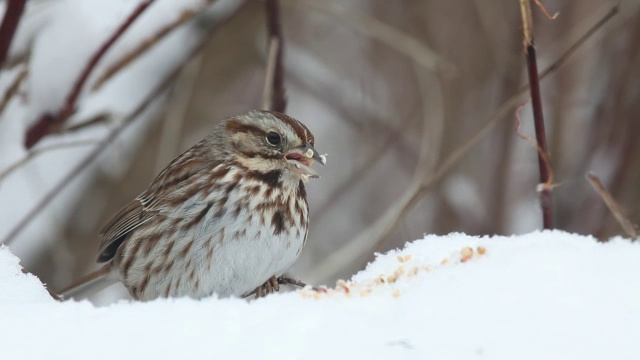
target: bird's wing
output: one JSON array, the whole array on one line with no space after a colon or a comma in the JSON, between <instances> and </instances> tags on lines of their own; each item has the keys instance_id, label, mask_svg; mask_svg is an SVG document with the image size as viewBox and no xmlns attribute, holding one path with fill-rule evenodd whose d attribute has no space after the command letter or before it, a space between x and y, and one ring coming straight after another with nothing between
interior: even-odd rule
<instances>
[{"instance_id":1,"label":"bird's wing","mask_svg":"<svg viewBox=\"0 0 640 360\"><path fill-rule=\"evenodd\" d=\"M113 259L119 246L125 241L130 233L137 228L161 213L166 201L171 202L173 194L181 194L182 187L190 185L189 177L215 167L221 162L208 162L195 159L189 155L198 147L194 147L172 161L169 166L159 174L146 191L118 212L116 216L101 230L101 241L98 262L105 262Z\"/></svg>"},{"instance_id":2,"label":"bird's wing","mask_svg":"<svg viewBox=\"0 0 640 360\"><path fill-rule=\"evenodd\" d=\"M151 219L156 216L159 212L158 210L146 209L140 199L137 198L120 210L117 214L101 231L101 241L99 253L98 262L105 262L111 260L115 255L118 248L124 241L130 232Z\"/></svg>"}]
</instances>

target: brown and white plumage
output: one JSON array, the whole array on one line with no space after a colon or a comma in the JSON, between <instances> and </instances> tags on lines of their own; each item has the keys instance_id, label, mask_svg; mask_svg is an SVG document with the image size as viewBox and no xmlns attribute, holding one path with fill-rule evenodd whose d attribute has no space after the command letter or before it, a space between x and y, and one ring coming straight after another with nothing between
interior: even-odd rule
<instances>
[{"instance_id":1,"label":"brown and white plumage","mask_svg":"<svg viewBox=\"0 0 640 360\"><path fill-rule=\"evenodd\" d=\"M263 111L253 111L221 121L207 137L175 159L156 178L143 193L120 211L103 229L98 261L107 263L98 275L114 280L122 281L134 298L146 300L162 297L187 296L201 298L215 293L221 296L241 296L252 291L274 276L280 275L294 263L305 243L308 229L308 206L304 184L309 178L318 176L310 166L313 159L325 162L314 148L314 138L310 131L299 121L280 113Z\"/></svg>"}]
</instances>

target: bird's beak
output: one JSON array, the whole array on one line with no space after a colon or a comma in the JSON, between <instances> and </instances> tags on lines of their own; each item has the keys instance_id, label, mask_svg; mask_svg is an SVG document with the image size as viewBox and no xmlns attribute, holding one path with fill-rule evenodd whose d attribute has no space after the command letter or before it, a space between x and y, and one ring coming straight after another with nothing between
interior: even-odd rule
<instances>
[{"instance_id":1,"label":"bird's beak","mask_svg":"<svg viewBox=\"0 0 640 360\"><path fill-rule=\"evenodd\" d=\"M302 175L314 178L319 178L318 173L311 167L313 160L317 160L322 165L326 165L326 159L325 155L321 155L311 144L307 143L307 144L297 147L293 149L285 155L286 161L294 166L295 170Z\"/></svg>"}]
</instances>

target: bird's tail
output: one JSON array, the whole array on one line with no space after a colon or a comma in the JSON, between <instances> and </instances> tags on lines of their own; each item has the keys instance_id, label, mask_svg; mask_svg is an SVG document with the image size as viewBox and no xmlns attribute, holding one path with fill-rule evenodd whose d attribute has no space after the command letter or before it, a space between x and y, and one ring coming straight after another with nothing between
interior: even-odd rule
<instances>
[{"instance_id":1,"label":"bird's tail","mask_svg":"<svg viewBox=\"0 0 640 360\"><path fill-rule=\"evenodd\" d=\"M110 277L111 269L111 264L108 263L99 269L79 279L70 285L61 290L57 293L64 299L74 298L79 299L84 298L109 286L116 282L116 280Z\"/></svg>"}]
</instances>

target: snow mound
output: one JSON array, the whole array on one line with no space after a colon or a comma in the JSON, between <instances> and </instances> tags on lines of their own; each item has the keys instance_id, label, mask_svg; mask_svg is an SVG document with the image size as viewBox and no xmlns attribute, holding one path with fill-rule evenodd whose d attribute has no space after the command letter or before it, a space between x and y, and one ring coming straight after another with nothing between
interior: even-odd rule
<instances>
[{"instance_id":1,"label":"snow mound","mask_svg":"<svg viewBox=\"0 0 640 360\"><path fill-rule=\"evenodd\" d=\"M7 247L0 245L0 307L15 305L34 304L45 304L53 302L52 298L37 277L31 274L24 273L22 268L19 264L19 259L10 253ZM0 324L4 324L3 319L0 315ZM0 354L2 354L2 347L0 344Z\"/></svg>"},{"instance_id":2,"label":"snow mound","mask_svg":"<svg viewBox=\"0 0 640 360\"><path fill-rule=\"evenodd\" d=\"M0 358L47 359L92 358L202 358L319 359L324 358L419 359L434 358L539 359L543 358L620 359L639 359L640 352L640 245L618 238L603 244L590 237L551 231L508 237L474 237L461 234L429 236L409 244L403 249L380 255L364 271L324 292L314 292L308 289L272 295L252 302L236 299L164 299L147 303L121 302L99 309L87 302L57 302L46 298L46 291L30 276L22 275L16 260L4 249L0 249L0 348Z\"/></svg>"}]
</instances>

